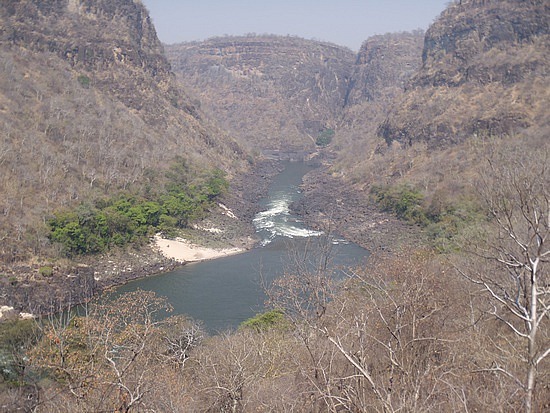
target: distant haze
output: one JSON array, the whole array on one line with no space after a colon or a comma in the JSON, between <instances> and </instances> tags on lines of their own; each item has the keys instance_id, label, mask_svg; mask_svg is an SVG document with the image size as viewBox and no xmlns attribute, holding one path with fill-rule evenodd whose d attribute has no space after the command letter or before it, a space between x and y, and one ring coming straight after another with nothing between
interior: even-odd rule
<instances>
[{"instance_id":1,"label":"distant haze","mask_svg":"<svg viewBox=\"0 0 550 413\"><path fill-rule=\"evenodd\" d=\"M427 28L444 9L450 0L259 0L141 0L149 11L161 42L169 44L197 40L203 40L211 37L228 35L261 34L294 35L304 38L325 41L348 47L357 52L362 42L372 35Z\"/></svg>"}]
</instances>

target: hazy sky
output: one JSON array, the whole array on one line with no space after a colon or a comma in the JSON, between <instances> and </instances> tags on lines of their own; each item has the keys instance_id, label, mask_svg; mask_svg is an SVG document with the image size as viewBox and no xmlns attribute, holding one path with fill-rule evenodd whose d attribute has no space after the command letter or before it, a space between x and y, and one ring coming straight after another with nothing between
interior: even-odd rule
<instances>
[{"instance_id":1,"label":"hazy sky","mask_svg":"<svg viewBox=\"0 0 550 413\"><path fill-rule=\"evenodd\" d=\"M334 43L345 46L357 51L364 40L373 35L399 31L409 31L418 28L426 29L444 9L449 0L142 0L149 11L161 41L167 44L195 40L203 40L210 37L228 35L241 35L249 33L264 34L294 35L308 39L315 39Z\"/></svg>"}]
</instances>

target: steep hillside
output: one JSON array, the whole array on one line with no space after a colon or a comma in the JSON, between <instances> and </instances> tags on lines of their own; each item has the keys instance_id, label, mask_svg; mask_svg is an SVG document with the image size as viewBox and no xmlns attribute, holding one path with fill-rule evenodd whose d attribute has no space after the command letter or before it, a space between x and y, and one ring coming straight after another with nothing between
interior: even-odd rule
<instances>
[{"instance_id":1,"label":"steep hillside","mask_svg":"<svg viewBox=\"0 0 550 413\"><path fill-rule=\"evenodd\" d=\"M176 82L147 12L140 2L129 0L81 0L61 1L11 0L3 3L0 9L0 118L2 125L0 132L0 255L4 262L23 259L30 254L39 254L47 243L44 220L53 210L124 190L138 192L162 182L163 172L177 156L184 157L196 170L216 166L235 169L244 155L240 147L205 120Z\"/></svg>"},{"instance_id":2,"label":"steep hillside","mask_svg":"<svg viewBox=\"0 0 550 413\"><path fill-rule=\"evenodd\" d=\"M379 135L389 142L396 140L408 144L419 141L426 141L431 147L460 142L470 135L496 135L511 134L532 128L531 133L541 134L548 130L548 103L550 96L548 73L550 51L549 24L550 7L547 1L500 0L496 1L463 0L452 4L427 31L423 53L423 66L408 86L406 95L390 114L379 130Z\"/></svg>"},{"instance_id":3,"label":"steep hillside","mask_svg":"<svg viewBox=\"0 0 550 413\"><path fill-rule=\"evenodd\" d=\"M183 83L199 97L206 111L212 114L230 131L255 149L301 149L313 147L318 135L324 130L334 128L344 106L349 88L355 57L350 50L334 45L292 37L264 36L214 38L203 42L179 44L165 47L170 62Z\"/></svg>"},{"instance_id":4,"label":"steep hillside","mask_svg":"<svg viewBox=\"0 0 550 413\"><path fill-rule=\"evenodd\" d=\"M382 101L389 102L401 94L410 78L419 69L421 62L420 58L424 39L424 31L418 30L413 32L391 33L371 37L362 44L355 63L352 78L352 84L346 100L346 106L350 107L365 102Z\"/></svg>"},{"instance_id":5,"label":"steep hillside","mask_svg":"<svg viewBox=\"0 0 550 413\"><path fill-rule=\"evenodd\" d=\"M458 233L469 231L479 217L479 195L476 190L480 172L495 152L522 153L527 157L545 153L548 147L550 88L548 73L549 63L548 2L507 0L503 1L462 1L451 4L427 31L423 47L421 67L405 85L405 89L379 111L367 101L354 106L347 110L345 129L340 131L339 157L331 170L332 176L351 184L351 191L362 192L365 205L376 201L380 207L424 228L437 248L448 249ZM358 223L343 223L352 229L360 227ZM533 161L533 168L541 167L540 163ZM314 190L322 193L323 184ZM320 204L313 199L313 208Z\"/></svg>"},{"instance_id":6,"label":"steep hillside","mask_svg":"<svg viewBox=\"0 0 550 413\"><path fill-rule=\"evenodd\" d=\"M336 140L341 148L349 148L349 135L373 131L381 123L394 99L401 96L409 79L420 67L424 32L417 31L412 33L399 33L374 36L366 41L357 55L346 49L333 45L294 37L258 36L214 38L206 41L165 46L168 57L179 78L200 99L204 110L210 113L235 135L256 150L277 149L294 150L311 149L324 130L337 129Z\"/></svg>"},{"instance_id":7,"label":"steep hillside","mask_svg":"<svg viewBox=\"0 0 550 413\"><path fill-rule=\"evenodd\" d=\"M347 97L345 109L340 125L339 135L336 140L338 144L341 159L350 167L364 161L366 146L376 146L378 140L374 133L379 124L384 120L395 101L401 98L410 79L418 70L421 65L421 56L424 38L424 32L419 30L414 32L394 33L371 37L364 42L357 56Z\"/></svg>"}]
</instances>

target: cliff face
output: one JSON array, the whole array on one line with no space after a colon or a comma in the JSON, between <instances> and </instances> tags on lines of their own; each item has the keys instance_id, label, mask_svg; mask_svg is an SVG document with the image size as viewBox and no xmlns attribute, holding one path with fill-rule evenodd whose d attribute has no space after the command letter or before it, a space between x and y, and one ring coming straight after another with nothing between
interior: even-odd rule
<instances>
[{"instance_id":1,"label":"cliff face","mask_svg":"<svg viewBox=\"0 0 550 413\"><path fill-rule=\"evenodd\" d=\"M355 55L349 50L338 46L291 37L265 36L215 38L202 42L166 46L167 55L174 69L185 85L199 97L205 109L214 115L229 130L253 147L258 149L299 148L312 147L317 134L325 128L334 127L335 121L342 112L350 82Z\"/></svg>"},{"instance_id":2,"label":"cliff face","mask_svg":"<svg viewBox=\"0 0 550 413\"><path fill-rule=\"evenodd\" d=\"M340 137L339 141L342 152L357 153L365 150L355 146L358 142L360 147L366 139L373 139L372 133L383 120L392 106L403 94L411 76L420 69L424 32L420 31L397 33L374 36L364 42L358 54L352 70L351 80L345 102L345 110L340 121ZM360 138L349 139L353 134Z\"/></svg>"},{"instance_id":3,"label":"cliff face","mask_svg":"<svg viewBox=\"0 0 550 413\"><path fill-rule=\"evenodd\" d=\"M124 190L141 191L179 156L185 158L198 169L214 165L234 171L241 167L244 156L241 148L204 117L177 83L146 10L138 0L7 0L0 7L0 157L0 258L20 259L31 250L38 254L46 243L43 219L53 210Z\"/></svg>"},{"instance_id":4,"label":"cliff face","mask_svg":"<svg viewBox=\"0 0 550 413\"><path fill-rule=\"evenodd\" d=\"M347 49L329 44L292 37L268 36L229 37L212 39L202 42L164 46L173 68L186 87L199 97L204 109L209 112L236 136L255 149L267 149L312 148L319 133L326 128L342 131L349 126L374 129L392 101L402 94L410 76L420 68L424 32L419 31L412 33L403 33L374 36L366 41L357 55Z\"/></svg>"},{"instance_id":5,"label":"cliff face","mask_svg":"<svg viewBox=\"0 0 550 413\"><path fill-rule=\"evenodd\" d=\"M114 63L123 61L142 68L154 75L160 72L165 75L169 72L169 67L162 55L162 48L146 10L139 2L120 0L109 1L105 0L68 0L62 1L18 0L10 0L2 10L2 18L10 24L2 28L2 40L27 47L37 51L50 51L70 60L72 64L81 64L91 68L108 67Z\"/></svg>"},{"instance_id":6,"label":"cliff face","mask_svg":"<svg viewBox=\"0 0 550 413\"><path fill-rule=\"evenodd\" d=\"M548 29L548 19L550 7L546 1L530 1L510 0L498 1L462 0L451 5L427 31L424 46L422 67L412 80L402 101L379 128L379 134L389 142L396 140L409 144L421 140L426 141L432 146L462 141L465 137L475 134L501 135L514 133L531 127L544 128L549 126L543 103L548 101L548 68L550 47Z\"/></svg>"},{"instance_id":7,"label":"cliff face","mask_svg":"<svg viewBox=\"0 0 550 413\"><path fill-rule=\"evenodd\" d=\"M468 82L484 84L495 82L510 84L520 82L530 71L540 75L544 70L544 61L523 55L522 48L537 42L539 37L548 36L548 13L550 9L548 2L540 1L509 0L501 1L478 1L464 1L450 6L430 28L427 33L422 54L423 62L423 69L415 78L412 86L445 86L456 87ZM522 54L514 59L514 51ZM508 54L499 56L500 51Z\"/></svg>"},{"instance_id":8,"label":"cliff face","mask_svg":"<svg viewBox=\"0 0 550 413\"><path fill-rule=\"evenodd\" d=\"M369 101L391 101L401 94L410 78L421 66L421 55L424 38L424 32L419 30L411 33L399 33L374 36L364 42L358 53L352 76L352 85L346 100L346 106L351 106Z\"/></svg>"},{"instance_id":9,"label":"cliff face","mask_svg":"<svg viewBox=\"0 0 550 413\"><path fill-rule=\"evenodd\" d=\"M150 111L155 109L154 95L159 92L168 94L170 100L187 107L189 112L193 113L192 105L184 102L174 86L169 64L163 54L163 49L145 8L138 1L126 0L73 0L67 1L11 0L0 11L0 17L4 24L0 30L0 41L4 46L18 47L38 53L53 53L71 65L72 69L87 72L95 87L114 96L131 109L141 110L147 107L146 116L155 117Z\"/></svg>"}]
</instances>

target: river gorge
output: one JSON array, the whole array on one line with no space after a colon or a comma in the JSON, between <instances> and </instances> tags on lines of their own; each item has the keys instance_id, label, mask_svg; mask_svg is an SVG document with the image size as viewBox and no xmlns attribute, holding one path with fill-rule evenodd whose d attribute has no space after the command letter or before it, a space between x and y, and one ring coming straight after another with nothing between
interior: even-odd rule
<instances>
[{"instance_id":1,"label":"river gorge","mask_svg":"<svg viewBox=\"0 0 550 413\"><path fill-rule=\"evenodd\" d=\"M260 201L261 210L253 219L257 237L261 240L258 247L240 254L197 263L190 263L174 271L156 276L133 281L119 288L119 292L127 292L139 289L151 291L167 298L177 314L185 314L204 323L205 328L211 332L215 332L230 328L235 328L242 322L263 310L266 297L264 290L275 278L293 270L297 259L314 266L319 259L325 259L321 255L328 253L332 269L353 267L364 261L368 255L368 251L333 234L328 234L310 229L291 211L292 203L300 199L302 195L300 187L304 175L314 168L302 162L287 162L284 170L271 183L267 196Z\"/></svg>"}]
</instances>

